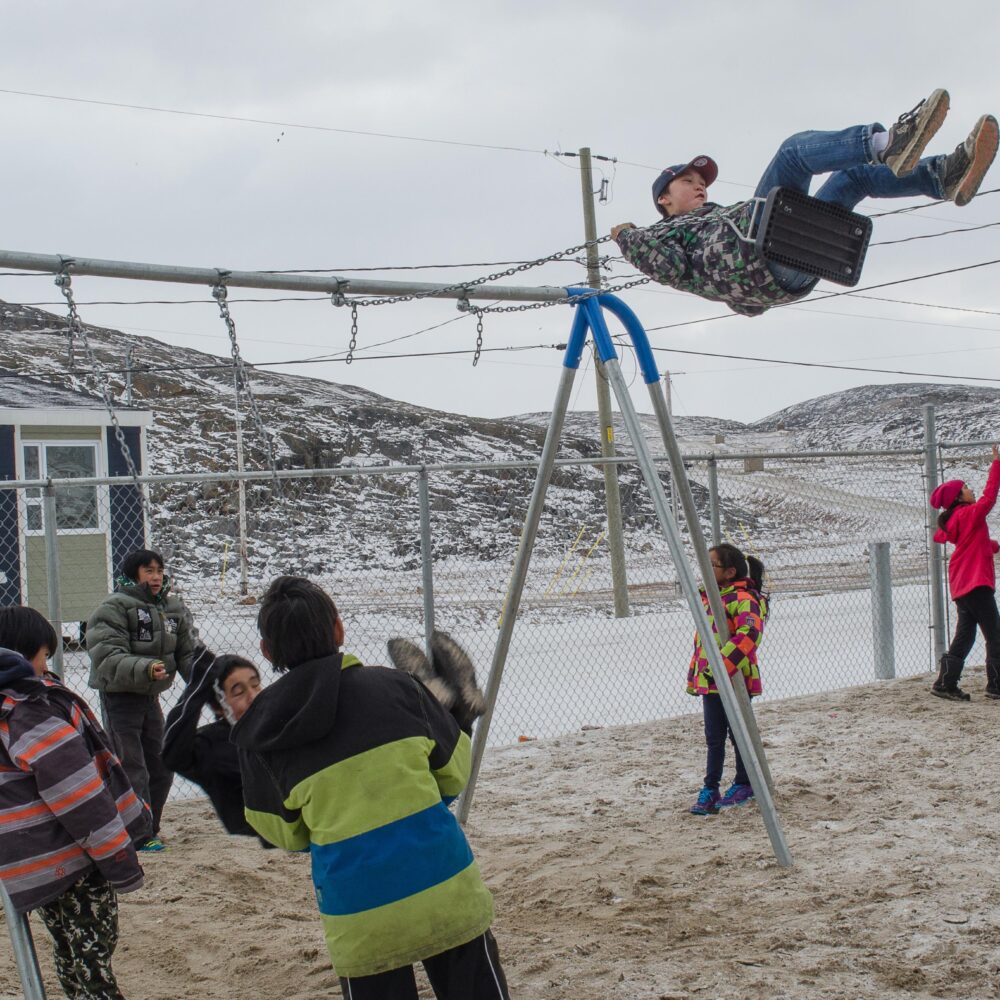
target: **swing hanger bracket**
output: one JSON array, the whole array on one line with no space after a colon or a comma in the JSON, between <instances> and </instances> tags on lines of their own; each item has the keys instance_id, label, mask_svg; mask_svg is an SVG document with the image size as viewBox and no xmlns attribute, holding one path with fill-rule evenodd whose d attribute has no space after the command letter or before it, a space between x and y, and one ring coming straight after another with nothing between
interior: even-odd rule
<instances>
[{"instance_id":1,"label":"swing hanger bracket","mask_svg":"<svg viewBox=\"0 0 1000 1000\"><path fill-rule=\"evenodd\" d=\"M349 280L336 279L337 285L334 291L330 293L331 303L338 308L347 305L347 299L345 293L349 288Z\"/></svg>"}]
</instances>

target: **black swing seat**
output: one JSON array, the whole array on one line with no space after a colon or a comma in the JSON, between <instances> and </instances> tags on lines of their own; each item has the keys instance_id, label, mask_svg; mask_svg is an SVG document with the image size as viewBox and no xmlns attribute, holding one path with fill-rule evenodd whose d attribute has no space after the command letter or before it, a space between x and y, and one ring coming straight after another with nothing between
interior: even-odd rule
<instances>
[{"instance_id":1,"label":"black swing seat","mask_svg":"<svg viewBox=\"0 0 1000 1000\"><path fill-rule=\"evenodd\" d=\"M859 281L873 227L871 219L834 204L825 202L792 189L776 186L767 195L755 229L754 243L757 250L766 260L845 286L855 286Z\"/></svg>"}]
</instances>

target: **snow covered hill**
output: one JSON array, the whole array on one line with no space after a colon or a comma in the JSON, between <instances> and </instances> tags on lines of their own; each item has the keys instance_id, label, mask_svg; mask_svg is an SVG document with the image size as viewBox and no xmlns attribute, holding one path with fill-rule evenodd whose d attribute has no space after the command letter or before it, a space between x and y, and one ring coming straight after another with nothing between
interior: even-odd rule
<instances>
[{"instance_id":1,"label":"snow covered hill","mask_svg":"<svg viewBox=\"0 0 1000 1000\"><path fill-rule=\"evenodd\" d=\"M452 414L388 399L361 388L249 367L252 388L265 426L272 432L278 466L287 470L538 459L549 414L533 413L492 420ZM935 403L939 437L958 440L990 436L1000 390L923 384L862 387L803 402L750 425L707 417L678 417L675 426L686 453L738 454L742 452L918 446L923 439L922 407ZM415 476L381 476L300 482L276 499L265 484L250 490L251 531L272 566L296 566L305 573L327 565L413 569L418 559ZM132 346L134 404L156 413L149 435L151 473L227 472L236 468L232 374L229 360L110 329L86 328L98 364L107 371L116 401L123 399L125 350ZM882 499L891 509L857 503L868 492L869 463L782 464L768 460L767 471L753 479L720 476L723 526L809 547L819 537L856 532L867 518L892 519L901 531L918 539L924 512L919 475L906 474ZM522 523L534 475L530 471L465 471L432 477L436 555L506 560ZM98 386L77 343L74 368L67 373L68 349L65 320L38 309L0 303L3 334L0 367L32 378L17 381L36 394L46 386L95 393ZM195 564L212 551L211 564L236 532L236 490L202 485L157 489L155 506ZM602 523L603 478L599 468L583 467L556 470L546 509L554 551L583 524ZM622 505L634 545L658 534L651 505L635 467L621 468ZM559 455L578 458L598 454L595 413L569 413ZM244 413L246 468L267 469L266 449L255 425ZM691 473L698 505L707 522L705 476L695 468ZM631 451L619 416L615 416L619 451ZM651 443L661 450L654 418L643 417ZM312 540L303 553L302 536Z\"/></svg>"}]
</instances>

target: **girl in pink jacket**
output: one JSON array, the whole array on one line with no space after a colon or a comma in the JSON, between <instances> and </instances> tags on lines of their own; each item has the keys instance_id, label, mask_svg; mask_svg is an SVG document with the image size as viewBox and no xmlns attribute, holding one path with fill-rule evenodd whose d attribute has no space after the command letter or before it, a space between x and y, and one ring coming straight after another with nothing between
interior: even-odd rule
<instances>
[{"instance_id":1,"label":"girl in pink jacket","mask_svg":"<svg viewBox=\"0 0 1000 1000\"><path fill-rule=\"evenodd\" d=\"M938 486L930 496L931 506L942 510L934 540L940 544L950 543L955 546L948 570L950 594L956 604L958 615L954 637L948 651L942 657L939 674L931 689L933 695L952 700L969 702L970 696L959 688L958 684L966 658L974 643L977 624L982 633L986 646L987 698L1000 700L1000 614L996 605L994 555L1000 548L998 542L990 538L986 520L996 501L1000 484L1000 447L995 443L992 448L992 462L983 494L977 502L974 492L962 480L951 480Z\"/></svg>"}]
</instances>

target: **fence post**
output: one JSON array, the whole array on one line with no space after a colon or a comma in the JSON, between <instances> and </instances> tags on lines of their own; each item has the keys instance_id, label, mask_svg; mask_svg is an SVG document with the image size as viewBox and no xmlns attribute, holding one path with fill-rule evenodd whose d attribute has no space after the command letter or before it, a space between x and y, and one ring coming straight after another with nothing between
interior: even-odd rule
<instances>
[{"instance_id":1,"label":"fence post","mask_svg":"<svg viewBox=\"0 0 1000 1000\"><path fill-rule=\"evenodd\" d=\"M869 547L869 557L871 581L875 678L880 680L895 678L893 611L892 606L892 589L890 555L890 546L888 542L872 542Z\"/></svg>"},{"instance_id":2,"label":"fence post","mask_svg":"<svg viewBox=\"0 0 1000 1000\"><path fill-rule=\"evenodd\" d=\"M937 524L925 497L924 504L928 551L928 564L931 605L931 628L933 657L932 670L939 663L946 649L945 621L945 599L942 569L942 551L934 539ZM939 484L935 416L934 405L928 404L923 407L924 417L924 440L925 448L924 461L925 483L928 496Z\"/></svg>"},{"instance_id":3,"label":"fence post","mask_svg":"<svg viewBox=\"0 0 1000 1000\"><path fill-rule=\"evenodd\" d=\"M57 648L51 653L51 669L58 677L63 678L63 652L59 557L57 532L55 487L49 482L43 489L43 517L45 544L48 606L48 617L55 630L57 639Z\"/></svg>"},{"instance_id":4,"label":"fence post","mask_svg":"<svg viewBox=\"0 0 1000 1000\"><path fill-rule=\"evenodd\" d=\"M718 480L717 461L714 456L708 459L708 479L709 501L712 546L718 546L721 542L721 528L718 489Z\"/></svg>"},{"instance_id":5,"label":"fence post","mask_svg":"<svg viewBox=\"0 0 1000 1000\"><path fill-rule=\"evenodd\" d=\"M428 659L432 661L431 638L434 629L434 609L431 530L430 519L429 483L426 465L420 467L418 485L422 574L422 587L424 618L424 633L425 649Z\"/></svg>"},{"instance_id":6,"label":"fence post","mask_svg":"<svg viewBox=\"0 0 1000 1000\"><path fill-rule=\"evenodd\" d=\"M46 995L34 946L27 915L17 913L5 888L0 884L0 892L11 941L13 954L21 983L24 1000L45 1000Z\"/></svg>"}]
</instances>

